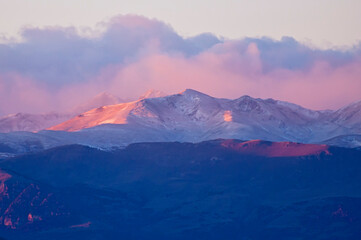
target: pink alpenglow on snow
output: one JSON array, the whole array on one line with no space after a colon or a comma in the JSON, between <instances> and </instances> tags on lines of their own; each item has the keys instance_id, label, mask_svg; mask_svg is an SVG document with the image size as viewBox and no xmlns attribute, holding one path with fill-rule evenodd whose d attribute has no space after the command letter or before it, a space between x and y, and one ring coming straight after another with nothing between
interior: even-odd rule
<instances>
[{"instance_id":1,"label":"pink alpenglow on snow","mask_svg":"<svg viewBox=\"0 0 361 240\"><path fill-rule=\"evenodd\" d=\"M229 122L231 122L233 120L232 116L232 112L228 110L224 112L224 121Z\"/></svg>"},{"instance_id":2,"label":"pink alpenglow on snow","mask_svg":"<svg viewBox=\"0 0 361 240\"><path fill-rule=\"evenodd\" d=\"M312 155L316 155L322 153L329 154L328 150L329 146L325 145L313 144L304 144L289 142L270 142L259 140L253 140L239 143L233 140L226 140L221 143L221 146L246 154L263 156L270 157L292 157Z\"/></svg>"}]
</instances>

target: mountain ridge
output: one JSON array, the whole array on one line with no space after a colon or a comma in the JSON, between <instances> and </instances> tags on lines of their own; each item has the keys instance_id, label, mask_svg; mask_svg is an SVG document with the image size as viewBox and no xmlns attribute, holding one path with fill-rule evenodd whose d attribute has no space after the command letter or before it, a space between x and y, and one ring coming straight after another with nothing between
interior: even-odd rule
<instances>
[{"instance_id":1,"label":"mountain ridge","mask_svg":"<svg viewBox=\"0 0 361 240\"><path fill-rule=\"evenodd\" d=\"M51 112L35 114L33 113L25 113L21 112L7 115L0 117L0 133L4 133L20 131L37 132L48 128L66 121L74 117L90 110L104 106L118 104L127 102L127 101L111 94L107 92L100 92L100 93L80 104L67 111L59 112ZM142 99L164 95L166 95L162 92L157 90L151 89L144 93L141 97Z\"/></svg>"},{"instance_id":2,"label":"mountain ridge","mask_svg":"<svg viewBox=\"0 0 361 240\"><path fill-rule=\"evenodd\" d=\"M323 143L337 146L350 147L361 147L361 141L354 135L361 135L361 108L360 104L355 103L335 111L328 110L314 111L292 103L271 99L253 98L247 95L234 99L216 98L192 89L187 89L179 93L162 97L143 98L135 101L99 107L78 115L66 121L36 133L18 132L0 133L2 149L13 149L10 151L20 153L69 144L79 144L104 149L112 149L126 146L132 143L143 142L198 142L220 138L249 140L260 139L268 141L279 142L283 141L318 144Z\"/></svg>"},{"instance_id":3,"label":"mountain ridge","mask_svg":"<svg viewBox=\"0 0 361 240\"><path fill-rule=\"evenodd\" d=\"M179 93L168 96L137 100L133 102L125 103L94 109L58 125L48 128L48 130L65 131L80 131L95 127L100 129L102 124L118 124L120 129L125 125L135 125L141 127L152 127L161 131L165 129L170 131L175 130L194 131L195 134L204 135L214 135L199 140L207 140L221 137L228 138L238 138L247 140L254 139L260 139L274 141L317 142L341 135L354 134L360 134L361 130L358 125L361 121L357 116L361 110L353 106L352 110L357 113L355 118L346 117L353 113L347 107L342 110L330 111L314 111L292 103L271 99L252 98L246 95L235 99L215 98L201 92L191 89L187 89Z\"/></svg>"}]
</instances>

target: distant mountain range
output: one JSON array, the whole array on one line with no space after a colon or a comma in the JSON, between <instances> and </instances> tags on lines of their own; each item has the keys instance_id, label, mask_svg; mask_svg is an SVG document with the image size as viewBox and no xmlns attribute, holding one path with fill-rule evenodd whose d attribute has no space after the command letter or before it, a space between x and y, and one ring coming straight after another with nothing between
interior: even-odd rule
<instances>
[{"instance_id":1,"label":"distant mountain range","mask_svg":"<svg viewBox=\"0 0 361 240\"><path fill-rule=\"evenodd\" d=\"M59 114L47 115L30 115L20 114L0 119L0 128L2 132L10 132L6 134L0 134L0 143L5 147L15 146L14 152L21 152L31 148L40 149L68 144L80 144L105 149L111 149L137 142L197 142L219 138L248 140L259 139L271 141L286 141L306 143L324 143L347 147L361 147L361 101L349 105L338 110L313 111L291 103L270 99L262 99L243 96L237 99L231 99L215 98L194 90L188 89L178 94L164 96L165 94L159 91L153 90L146 93L136 101L123 103L117 103L121 100L105 93L96 96L93 100L76 109L92 109L72 116ZM11 132L17 130L26 131L37 131L41 129L47 129L37 133Z\"/></svg>"}]
</instances>

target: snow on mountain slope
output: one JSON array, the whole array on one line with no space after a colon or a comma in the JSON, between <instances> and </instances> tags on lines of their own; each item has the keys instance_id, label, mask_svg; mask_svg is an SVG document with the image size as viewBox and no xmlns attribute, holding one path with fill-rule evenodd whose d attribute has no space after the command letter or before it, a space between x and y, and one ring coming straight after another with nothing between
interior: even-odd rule
<instances>
[{"instance_id":1,"label":"snow on mountain slope","mask_svg":"<svg viewBox=\"0 0 361 240\"><path fill-rule=\"evenodd\" d=\"M47 128L65 121L74 116L70 114L51 113L43 114L38 114L16 113L18 114L13 114L5 116L0 118L0 132L25 131L34 132Z\"/></svg>"},{"instance_id":2,"label":"snow on mountain slope","mask_svg":"<svg viewBox=\"0 0 361 240\"><path fill-rule=\"evenodd\" d=\"M97 95L85 103L76 107L72 110L65 113L51 113L35 114L23 113L11 114L0 118L0 132L8 132L21 131L36 132L50 127L61 123L67 120L72 118L78 114L91 110L91 109L107 105L116 104L123 101L122 100L110 94L104 92Z\"/></svg>"},{"instance_id":3,"label":"snow on mountain slope","mask_svg":"<svg viewBox=\"0 0 361 240\"><path fill-rule=\"evenodd\" d=\"M84 128L88 128L96 126L103 124L127 124L127 117L132 110L134 109L138 102L131 102L129 103L124 103L113 105L105 106L93 109L89 111L79 115L65 122L53 127L49 128L49 130L74 131L80 130Z\"/></svg>"},{"instance_id":4,"label":"snow on mountain slope","mask_svg":"<svg viewBox=\"0 0 361 240\"><path fill-rule=\"evenodd\" d=\"M89 111L93 109L98 108L105 106L119 104L127 101L106 92L102 92L84 103L80 105L75 107L71 110L66 113L50 113L38 114L20 113L7 115L0 118L0 132L7 132L22 131L35 132L54 126L72 118L82 113ZM144 99L148 98L161 97L167 95L160 91L151 89L142 95L139 99Z\"/></svg>"},{"instance_id":5,"label":"snow on mountain slope","mask_svg":"<svg viewBox=\"0 0 361 240\"><path fill-rule=\"evenodd\" d=\"M144 93L144 94L139 97L139 99L153 98L160 97L164 97L168 95L168 94L165 93L161 91L153 89L149 89L149 90Z\"/></svg>"},{"instance_id":6,"label":"snow on mountain slope","mask_svg":"<svg viewBox=\"0 0 361 240\"><path fill-rule=\"evenodd\" d=\"M345 147L350 148L360 148L361 146L361 134L353 134L349 135L341 135L324 141L323 143L329 145Z\"/></svg>"},{"instance_id":7,"label":"snow on mountain slope","mask_svg":"<svg viewBox=\"0 0 361 240\"><path fill-rule=\"evenodd\" d=\"M332 114L333 121L341 125L347 125L352 131L356 129L357 131L361 131L361 101L358 101L344 107L336 111Z\"/></svg>"},{"instance_id":8,"label":"snow on mountain slope","mask_svg":"<svg viewBox=\"0 0 361 240\"><path fill-rule=\"evenodd\" d=\"M131 135L137 131L141 135L142 130L146 128L155 130L162 141L190 141L194 142L218 138L259 139L275 141L317 142L349 132L352 126L342 120L343 112L321 111L313 111L294 104L270 99L257 99L245 96L232 100L215 98L194 90L188 89L180 93L163 97L142 99L132 102L106 106L89 111L65 122L50 128L48 130L65 131L94 131L88 128L95 128L98 132L111 128L113 132L119 130L124 134ZM129 130L129 126L136 127ZM356 129L356 134L361 132ZM116 124L110 128L110 124ZM144 139L150 138L144 135Z\"/></svg>"},{"instance_id":9,"label":"snow on mountain slope","mask_svg":"<svg viewBox=\"0 0 361 240\"><path fill-rule=\"evenodd\" d=\"M0 133L0 152L5 153L12 153L16 154L30 152L35 152L46 149L61 145L65 145L71 143L71 142L64 138L58 139L57 137L49 136L40 133L24 132L11 132L9 133Z\"/></svg>"},{"instance_id":10,"label":"snow on mountain slope","mask_svg":"<svg viewBox=\"0 0 361 240\"><path fill-rule=\"evenodd\" d=\"M188 89L180 93L162 97L140 99L136 101L99 107L78 115L66 121L33 135L27 133L11 134L3 134L0 140L12 143L3 145L4 150L10 146L14 146L16 142L20 142L21 149L16 152L23 152L27 149L40 149L68 144L80 144L103 149L110 149L138 142L198 142L217 138L250 140L259 139L270 141L284 141L308 143L320 143L338 136L361 134L361 120L359 116L361 108L357 103L336 111L313 111L294 104L270 99L262 99L245 96L235 99L227 99L215 98L194 90ZM345 141L332 141L335 146L338 142L343 146ZM32 138L36 138L34 146Z\"/></svg>"},{"instance_id":11,"label":"snow on mountain slope","mask_svg":"<svg viewBox=\"0 0 361 240\"><path fill-rule=\"evenodd\" d=\"M78 114L88 111L92 109L108 105L112 105L117 104L124 102L126 102L124 100L112 95L112 94L105 92L101 92L103 93L100 93L91 99L84 103L76 107L72 110L73 113Z\"/></svg>"}]
</instances>

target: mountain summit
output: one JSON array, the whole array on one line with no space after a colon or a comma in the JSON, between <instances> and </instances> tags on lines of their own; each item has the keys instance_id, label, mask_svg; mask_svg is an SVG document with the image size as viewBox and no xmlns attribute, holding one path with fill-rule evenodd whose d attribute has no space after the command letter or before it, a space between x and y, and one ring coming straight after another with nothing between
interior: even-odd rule
<instances>
[{"instance_id":1,"label":"mountain summit","mask_svg":"<svg viewBox=\"0 0 361 240\"><path fill-rule=\"evenodd\" d=\"M99 93L99 94L73 109L72 113L73 112L77 114L85 112L95 108L101 107L103 106L117 104L125 101L109 93L105 92L104 92Z\"/></svg>"},{"instance_id":2,"label":"mountain summit","mask_svg":"<svg viewBox=\"0 0 361 240\"><path fill-rule=\"evenodd\" d=\"M340 135L361 134L361 129L357 128L361 123L361 119L353 116L359 116L361 108L353 105L336 111L313 111L291 103L270 99L262 99L245 96L235 99L215 98L192 89L187 89L180 93L163 97L143 98L136 101L100 107L81 114L63 123L49 128L49 130L64 131L87 131L92 129L105 130L110 128L114 131L120 131L120 135L137 135L144 141L152 140L147 131L151 130L152 134L156 134L159 141L199 141L220 138L235 138L247 140L256 139L275 141L290 141L310 143L323 141Z\"/></svg>"},{"instance_id":3,"label":"mountain summit","mask_svg":"<svg viewBox=\"0 0 361 240\"><path fill-rule=\"evenodd\" d=\"M167 96L167 94L159 90L151 89L150 89L144 93L144 94L139 97L139 99L153 98L158 97L162 97Z\"/></svg>"}]
</instances>

